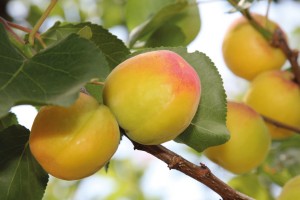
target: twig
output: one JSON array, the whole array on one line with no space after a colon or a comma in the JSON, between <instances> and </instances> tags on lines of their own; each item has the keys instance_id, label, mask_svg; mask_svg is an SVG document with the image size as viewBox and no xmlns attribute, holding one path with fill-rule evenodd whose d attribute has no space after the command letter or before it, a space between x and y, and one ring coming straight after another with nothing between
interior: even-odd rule
<instances>
[{"instance_id":1,"label":"twig","mask_svg":"<svg viewBox=\"0 0 300 200\"><path fill-rule=\"evenodd\" d=\"M229 186L214 175L207 166L202 163L201 162L199 166L192 163L161 145L144 145L131 141L133 144L135 149L147 152L148 153L163 161L168 165L169 169L175 169L187 175L204 184L211 189L217 193L225 200L253 200L252 198L240 193Z\"/></svg>"},{"instance_id":2,"label":"twig","mask_svg":"<svg viewBox=\"0 0 300 200\"><path fill-rule=\"evenodd\" d=\"M48 16L52 10L55 6L58 0L51 0L50 3L38 21L33 28L28 37L28 40L29 44L33 46L34 44L34 40L35 36L42 24Z\"/></svg>"},{"instance_id":3,"label":"twig","mask_svg":"<svg viewBox=\"0 0 300 200\"><path fill-rule=\"evenodd\" d=\"M9 22L4 19L5 18L0 17L0 23L2 23L5 29L12 34L12 35L16 40L22 44L25 44L23 40L10 28L10 26Z\"/></svg>"},{"instance_id":4,"label":"twig","mask_svg":"<svg viewBox=\"0 0 300 200\"><path fill-rule=\"evenodd\" d=\"M268 117L261 115L265 121L274 125L278 127L286 129L294 132L300 134L300 128L295 127L282 123Z\"/></svg>"},{"instance_id":5,"label":"twig","mask_svg":"<svg viewBox=\"0 0 300 200\"><path fill-rule=\"evenodd\" d=\"M32 30L26 27L24 27L20 25L7 21L7 24L12 27L16 29L20 30L27 33L30 33ZM34 37L39 41L43 48L46 48L46 45L42 39L40 34L39 33L35 33Z\"/></svg>"},{"instance_id":6,"label":"twig","mask_svg":"<svg viewBox=\"0 0 300 200\"><path fill-rule=\"evenodd\" d=\"M11 33L16 40L20 42L20 43L24 45L25 43L13 30L12 28L20 30L24 32L29 33L31 32L31 29L22 26L11 22L4 19L0 17L0 23L2 23L7 31ZM46 48L46 45L42 39L39 33L36 33L35 36L35 38L39 41L43 48Z\"/></svg>"},{"instance_id":7,"label":"twig","mask_svg":"<svg viewBox=\"0 0 300 200\"><path fill-rule=\"evenodd\" d=\"M300 87L300 67L298 63L298 61L299 51L291 49L288 44L284 33L283 32L280 28L279 28L275 30L271 43L274 47L277 47L281 49L286 56L290 63L294 74L295 76L295 81Z\"/></svg>"}]
</instances>

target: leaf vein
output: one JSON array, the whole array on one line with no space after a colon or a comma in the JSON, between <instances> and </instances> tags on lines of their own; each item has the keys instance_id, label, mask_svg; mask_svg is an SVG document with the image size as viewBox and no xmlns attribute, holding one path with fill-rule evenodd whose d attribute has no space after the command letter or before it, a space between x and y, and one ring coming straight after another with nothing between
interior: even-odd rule
<instances>
[{"instance_id":1,"label":"leaf vein","mask_svg":"<svg viewBox=\"0 0 300 200\"><path fill-rule=\"evenodd\" d=\"M19 69L15 72L12 76L6 83L6 84L3 85L0 89L0 91L4 90L6 86L7 87L14 79L15 78L16 78L23 69L25 64L24 62L23 62Z\"/></svg>"}]
</instances>

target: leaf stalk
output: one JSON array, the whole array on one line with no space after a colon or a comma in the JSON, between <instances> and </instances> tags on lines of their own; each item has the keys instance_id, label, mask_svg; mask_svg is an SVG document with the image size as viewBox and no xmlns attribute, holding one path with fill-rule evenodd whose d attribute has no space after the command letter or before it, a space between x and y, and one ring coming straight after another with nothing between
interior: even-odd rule
<instances>
[{"instance_id":1,"label":"leaf stalk","mask_svg":"<svg viewBox=\"0 0 300 200\"><path fill-rule=\"evenodd\" d=\"M47 8L40 18L31 31L29 35L28 41L31 46L35 45L34 44L34 38L36 34L40 28L43 23L49 15L52 10L55 6L58 0L51 0L51 1Z\"/></svg>"}]
</instances>

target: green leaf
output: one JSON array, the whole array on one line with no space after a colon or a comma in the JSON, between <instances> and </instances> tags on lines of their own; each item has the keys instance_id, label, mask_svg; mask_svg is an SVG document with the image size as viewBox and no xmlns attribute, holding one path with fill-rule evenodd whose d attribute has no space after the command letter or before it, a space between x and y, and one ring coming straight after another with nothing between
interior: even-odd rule
<instances>
[{"instance_id":1,"label":"green leaf","mask_svg":"<svg viewBox=\"0 0 300 200\"><path fill-rule=\"evenodd\" d=\"M9 112L7 115L1 118L0 119L0 131L1 131L6 128L12 125L14 125L18 124L18 121L16 115L13 113Z\"/></svg>"},{"instance_id":2,"label":"green leaf","mask_svg":"<svg viewBox=\"0 0 300 200\"><path fill-rule=\"evenodd\" d=\"M129 30L130 31L131 31L136 27L156 14L159 10L168 5L175 2L174 0L163 0L165 1L157 0L127 0L126 7L126 24Z\"/></svg>"},{"instance_id":3,"label":"green leaf","mask_svg":"<svg viewBox=\"0 0 300 200\"><path fill-rule=\"evenodd\" d=\"M29 130L19 125L15 125L8 128L0 132L0 200L15 200L19 199L26 200L38 200L42 199L48 180L48 175L41 167L34 158L31 153L28 144L29 134Z\"/></svg>"},{"instance_id":4,"label":"green leaf","mask_svg":"<svg viewBox=\"0 0 300 200\"><path fill-rule=\"evenodd\" d=\"M171 23L167 23L156 30L146 42L145 46L149 47L168 46L180 46L180 45L185 43L185 36L181 29L176 25ZM169 35L172 33L172 36Z\"/></svg>"},{"instance_id":5,"label":"green leaf","mask_svg":"<svg viewBox=\"0 0 300 200\"><path fill-rule=\"evenodd\" d=\"M43 13L41 9L36 5L30 5L28 12L28 14L26 18L26 21L32 26L34 26L37 21L38 21L42 14Z\"/></svg>"},{"instance_id":6,"label":"green leaf","mask_svg":"<svg viewBox=\"0 0 300 200\"><path fill-rule=\"evenodd\" d=\"M72 33L84 34L85 38L87 35L93 43L102 51L110 67L108 71L110 71L121 62L123 61L130 52L129 50L122 41L101 26L95 24L87 23L69 24L71 23L63 24L58 21L55 25L42 35L42 38L49 44L53 43L66 37ZM102 102L102 85L97 85L87 84L86 89L90 94L98 100L98 102ZM100 80L104 80L103 78L109 73L106 73Z\"/></svg>"},{"instance_id":7,"label":"green leaf","mask_svg":"<svg viewBox=\"0 0 300 200\"><path fill-rule=\"evenodd\" d=\"M122 61L123 61L130 52L123 42L114 35L112 34L106 29L99 25L93 24L88 22L84 23L79 23L75 24L67 23L65 24L58 22L52 27L48 31L41 35L42 39L48 44L52 44L52 43L62 39L73 33L79 33L87 27L90 27L90 29L92 36L90 39L103 53L106 58L111 69L112 69Z\"/></svg>"},{"instance_id":8,"label":"green leaf","mask_svg":"<svg viewBox=\"0 0 300 200\"><path fill-rule=\"evenodd\" d=\"M15 105L22 104L30 104L34 105L53 104L67 106L73 103L77 98L80 88L92 79L98 78L100 81L104 80L109 72L109 68L106 59L98 48L90 41L73 34L61 41L38 53L31 58L26 58L13 47L9 41L7 36L1 24L0 26L0 79L0 117L6 115L10 108Z\"/></svg>"},{"instance_id":9,"label":"green leaf","mask_svg":"<svg viewBox=\"0 0 300 200\"><path fill-rule=\"evenodd\" d=\"M279 141L273 141L272 146L267 157L265 162L260 166L260 171L267 176L278 185L283 186L288 180L297 175L300 174L300 156L299 158L300 150L299 146L300 142L300 135L295 135L287 139Z\"/></svg>"},{"instance_id":10,"label":"green leaf","mask_svg":"<svg viewBox=\"0 0 300 200\"><path fill-rule=\"evenodd\" d=\"M147 1L140 1L139 3L135 0L128 1L127 10L127 23L130 31L129 46L133 47L137 41L146 41L146 46L155 47L165 45L172 46L187 45L196 37L200 29L200 17L198 8L195 0L185 1ZM146 13L141 14L142 10ZM166 40L162 39L160 38L168 39Z\"/></svg>"},{"instance_id":11,"label":"green leaf","mask_svg":"<svg viewBox=\"0 0 300 200\"><path fill-rule=\"evenodd\" d=\"M197 111L189 127L179 136L174 140L177 142L183 143L199 152L201 152L209 147L222 144L229 140L230 136L226 126L226 120L227 106L226 96L221 77L214 64L205 54L198 52L188 53L186 48L181 47L173 48L162 47L160 48L153 48L135 52L132 56L145 52L162 49L170 50L182 56L196 71L200 77L201 85L201 100Z\"/></svg>"},{"instance_id":12,"label":"green leaf","mask_svg":"<svg viewBox=\"0 0 300 200\"><path fill-rule=\"evenodd\" d=\"M89 94L95 98L99 103L103 103L102 93L103 91L103 85L97 85L89 83L85 85L85 88Z\"/></svg>"}]
</instances>

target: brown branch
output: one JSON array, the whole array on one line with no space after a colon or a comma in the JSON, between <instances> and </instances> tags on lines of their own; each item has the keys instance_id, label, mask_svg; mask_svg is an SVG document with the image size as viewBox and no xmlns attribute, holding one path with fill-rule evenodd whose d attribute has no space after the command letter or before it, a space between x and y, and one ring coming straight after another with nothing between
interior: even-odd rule
<instances>
[{"instance_id":1,"label":"brown branch","mask_svg":"<svg viewBox=\"0 0 300 200\"><path fill-rule=\"evenodd\" d=\"M300 87L300 67L298 63L298 59L299 51L295 50L292 50L289 46L287 40L283 31L279 28L275 30L271 43L274 47L280 48L286 56L290 63L294 74L295 76L295 81Z\"/></svg>"},{"instance_id":2,"label":"brown branch","mask_svg":"<svg viewBox=\"0 0 300 200\"><path fill-rule=\"evenodd\" d=\"M300 128L295 127L282 123L268 117L261 115L265 121L274 125L278 127L286 129L294 132L300 134Z\"/></svg>"},{"instance_id":3,"label":"brown branch","mask_svg":"<svg viewBox=\"0 0 300 200\"><path fill-rule=\"evenodd\" d=\"M133 144L135 149L147 152L148 153L163 161L168 165L169 169L175 169L189 176L202 183L217 193L225 200L252 200L252 198L238 192L229 186L214 175L207 166L201 163L199 166L192 163L161 145L144 145L131 141Z\"/></svg>"}]
</instances>

